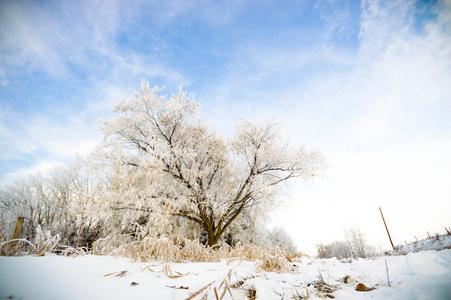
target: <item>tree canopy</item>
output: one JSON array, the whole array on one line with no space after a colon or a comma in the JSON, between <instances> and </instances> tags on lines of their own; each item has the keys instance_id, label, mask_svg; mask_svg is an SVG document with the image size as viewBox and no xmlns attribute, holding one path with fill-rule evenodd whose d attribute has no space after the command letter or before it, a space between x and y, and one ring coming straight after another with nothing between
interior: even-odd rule
<instances>
[{"instance_id":1,"label":"tree canopy","mask_svg":"<svg viewBox=\"0 0 451 300\"><path fill-rule=\"evenodd\" d=\"M123 209L165 213L173 217L180 217L199 224L208 236L207 245L215 245L226 230L243 212L254 209L257 205L274 202L279 191L278 186L291 179L298 178L310 180L319 174L324 167L322 155L315 151L310 152L301 147L295 151L282 139L278 124L274 122L257 124L244 120L238 125L234 139L227 139L219 136L206 125L199 111L199 105L191 95L181 89L170 97L162 95L159 87L150 88L149 83L142 80L140 91L130 100L125 100L116 106L117 118L103 123L104 144L98 155L114 170L116 177L110 182L122 195L121 199L115 197L116 204Z\"/></svg>"}]
</instances>

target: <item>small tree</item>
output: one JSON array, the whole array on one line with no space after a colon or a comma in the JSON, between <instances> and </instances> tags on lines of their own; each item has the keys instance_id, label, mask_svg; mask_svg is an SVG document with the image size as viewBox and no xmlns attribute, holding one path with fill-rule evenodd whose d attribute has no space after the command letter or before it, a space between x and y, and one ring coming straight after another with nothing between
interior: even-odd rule
<instances>
[{"instance_id":1,"label":"small tree","mask_svg":"<svg viewBox=\"0 0 451 300\"><path fill-rule=\"evenodd\" d=\"M211 246L216 244L222 235L243 212L253 208L259 203L273 203L278 192L277 187L288 180L300 177L307 181L315 177L323 167L323 157L317 152L308 152L301 148L294 152L281 140L278 125L271 121L261 126L244 120L239 126L235 138L230 140L219 137L205 125L198 111L198 105L191 96L181 90L170 98L160 95L160 87L150 88L148 83L143 81L140 92L136 93L132 100L123 102L116 106L115 112L121 114L117 119L104 123L102 130L105 137L105 143L98 153L98 161L107 162L112 173L110 187L117 192L114 199L109 198L117 209L122 208L131 212L167 214L184 218L200 225L207 235L207 244Z\"/></svg>"},{"instance_id":2,"label":"small tree","mask_svg":"<svg viewBox=\"0 0 451 300\"><path fill-rule=\"evenodd\" d=\"M364 258L368 256L369 252L369 246L368 246L365 238L363 233L358 229L351 228L349 229L345 229L344 233L346 241L348 244L352 252L352 256L355 258L359 257Z\"/></svg>"},{"instance_id":3,"label":"small tree","mask_svg":"<svg viewBox=\"0 0 451 300\"><path fill-rule=\"evenodd\" d=\"M277 246L283 248L288 251L292 253L293 253L297 252L297 248L293 241L291 237L285 230L283 227L276 227L269 232L269 241L271 244L271 246Z\"/></svg>"},{"instance_id":4,"label":"small tree","mask_svg":"<svg viewBox=\"0 0 451 300\"><path fill-rule=\"evenodd\" d=\"M342 241L336 241L329 244L323 245L325 244L317 244L316 246L319 259L320 258L330 258L335 257L339 259L347 258L351 258L352 257L352 253L351 248L346 242Z\"/></svg>"}]
</instances>

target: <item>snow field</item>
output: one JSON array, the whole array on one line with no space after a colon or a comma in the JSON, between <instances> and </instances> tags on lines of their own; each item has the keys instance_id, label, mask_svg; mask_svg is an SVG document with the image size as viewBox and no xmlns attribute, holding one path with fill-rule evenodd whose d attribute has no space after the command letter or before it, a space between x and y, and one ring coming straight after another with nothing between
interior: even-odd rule
<instances>
[{"instance_id":1,"label":"snow field","mask_svg":"<svg viewBox=\"0 0 451 300\"><path fill-rule=\"evenodd\" d=\"M338 289L331 294L337 299L451 299L451 249L441 251L428 251L413 253L403 256L393 256L355 260L351 263L344 263L336 259L319 259L304 257L301 262L291 263L293 269L292 273L257 272L257 263L243 260L192 263L132 262L128 259L92 255L73 257L64 257L49 253L42 257L25 256L21 257L0 257L0 299L167 299L201 299L206 293L209 299L216 299L215 292L225 299L249 299L250 290L254 290L256 299L281 299L306 298L308 293L309 299L320 299L325 296L313 286L321 274L324 282ZM357 282L376 289L366 292L359 292L355 290ZM385 258L388 266L391 287L388 286ZM343 278L348 275L352 278L351 283L344 283Z\"/></svg>"}]
</instances>

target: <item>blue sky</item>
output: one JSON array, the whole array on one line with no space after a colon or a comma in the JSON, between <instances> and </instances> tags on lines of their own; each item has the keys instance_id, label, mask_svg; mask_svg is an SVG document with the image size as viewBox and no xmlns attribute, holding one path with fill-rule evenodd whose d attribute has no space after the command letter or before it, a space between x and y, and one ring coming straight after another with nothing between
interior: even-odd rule
<instances>
[{"instance_id":1,"label":"blue sky","mask_svg":"<svg viewBox=\"0 0 451 300\"><path fill-rule=\"evenodd\" d=\"M0 1L0 184L6 184L15 179L62 164L73 163L76 154L87 155L102 138L97 131L99 118L112 118L113 105L130 96L139 88L140 78L145 78L153 85L165 85L167 94L176 91L181 84L201 102L206 121L221 134L232 135L241 117L259 121L275 118L284 125L283 130L292 143L323 152L329 166L326 177L308 185L301 182L293 184L291 191L282 197L287 206L274 213L274 225L284 225L295 239L300 249L312 252L316 243L341 239L344 227L359 227L377 247L389 248L378 210L381 205L392 225L393 237L399 244L426 235L426 231L440 232L450 225L451 197L451 36L451 1L335 1L331 0L277 1L49 1Z\"/></svg>"}]
</instances>

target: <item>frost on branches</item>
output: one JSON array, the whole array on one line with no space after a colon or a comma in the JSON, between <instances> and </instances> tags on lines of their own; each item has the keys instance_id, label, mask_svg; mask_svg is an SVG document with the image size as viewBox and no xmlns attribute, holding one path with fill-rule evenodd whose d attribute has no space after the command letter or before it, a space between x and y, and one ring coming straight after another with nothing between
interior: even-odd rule
<instances>
[{"instance_id":1,"label":"frost on branches","mask_svg":"<svg viewBox=\"0 0 451 300\"><path fill-rule=\"evenodd\" d=\"M261 125L243 120L237 127L235 139L228 140L218 136L205 125L193 97L180 89L177 94L168 97L160 94L160 87L150 88L148 82L142 81L140 90L131 100L120 103L115 110L119 117L111 121L105 121L101 129L105 137L104 144L97 153L98 162L109 167L110 190L107 197L123 226L135 221L138 214L163 221L163 227L169 230L170 225L164 217L179 217L202 228L209 246L215 245L230 226L242 215L248 214L259 206L263 207L273 202L278 191L276 187L290 179L299 178L310 180L323 169L323 159L319 152L308 152L302 148L292 152L281 139L278 125L272 122Z\"/></svg>"}]
</instances>

